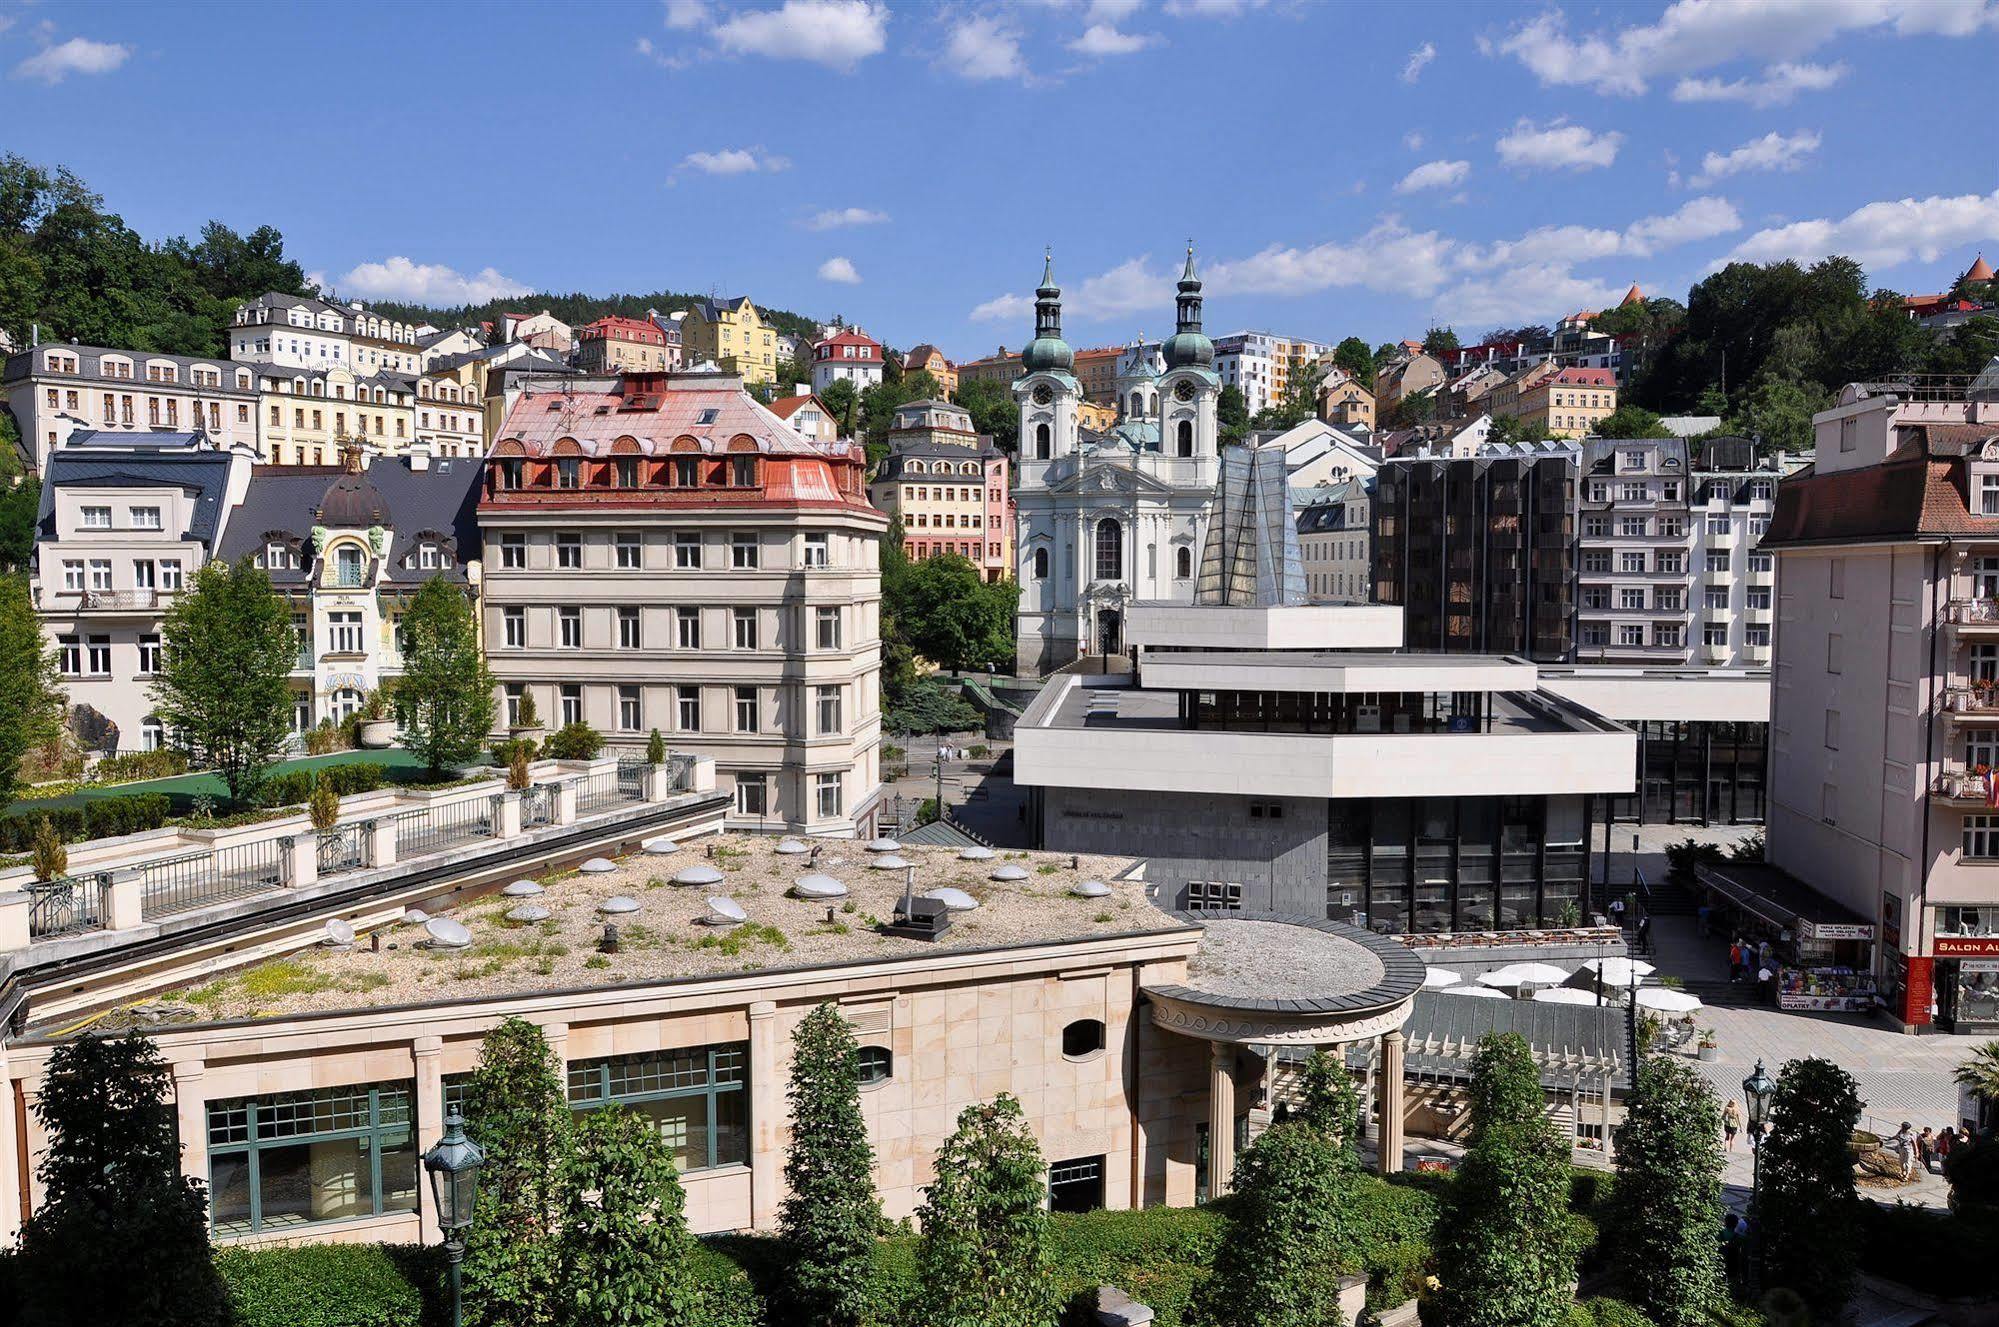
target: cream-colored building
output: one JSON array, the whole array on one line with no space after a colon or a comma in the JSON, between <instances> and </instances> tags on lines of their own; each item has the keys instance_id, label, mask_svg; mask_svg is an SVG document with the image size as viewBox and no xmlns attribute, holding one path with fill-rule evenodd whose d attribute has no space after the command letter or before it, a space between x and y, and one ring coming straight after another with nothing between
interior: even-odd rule
<instances>
[{"instance_id":1,"label":"cream-colored building","mask_svg":"<svg viewBox=\"0 0 1999 1327\"><path fill-rule=\"evenodd\" d=\"M1375 405L1373 392L1342 370L1335 368L1329 370L1319 385L1317 413L1320 419L1328 423L1371 432L1375 425Z\"/></svg>"},{"instance_id":2,"label":"cream-colored building","mask_svg":"<svg viewBox=\"0 0 1999 1327\"><path fill-rule=\"evenodd\" d=\"M337 464L341 445L353 442L375 455L402 454L416 436L416 378L396 372L359 376L344 367L310 369L260 363L254 367L258 399L258 444L260 457L269 464L322 465Z\"/></svg>"},{"instance_id":3,"label":"cream-colored building","mask_svg":"<svg viewBox=\"0 0 1999 1327\"><path fill-rule=\"evenodd\" d=\"M1616 375L1611 369L1561 367L1521 390L1512 414L1526 425L1541 424L1551 438L1578 438L1593 435L1596 423L1617 409Z\"/></svg>"},{"instance_id":4,"label":"cream-colored building","mask_svg":"<svg viewBox=\"0 0 1999 1327\"><path fill-rule=\"evenodd\" d=\"M18 427L23 465L39 475L49 454L76 432L157 432L201 431L223 448L253 445L257 438L252 368L220 359L176 356L51 342L9 355L0 374L0 399Z\"/></svg>"},{"instance_id":5,"label":"cream-colored building","mask_svg":"<svg viewBox=\"0 0 1999 1327\"><path fill-rule=\"evenodd\" d=\"M958 371L948 358L936 347L928 343L922 343L912 348L903 358L903 373L908 374L919 372L929 373L938 383L942 395L948 398L957 392L959 381Z\"/></svg>"},{"instance_id":6,"label":"cream-colored building","mask_svg":"<svg viewBox=\"0 0 1999 1327\"><path fill-rule=\"evenodd\" d=\"M630 394L622 388L522 393L488 458L478 519L483 533L485 638L511 723L529 692L546 726L587 721L616 749L637 750L657 728L674 748L713 758L735 802L733 824L867 836L878 808L881 713L879 537L887 521L866 502L860 446L807 440L754 400L734 375L687 372Z\"/></svg>"},{"instance_id":7,"label":"cream-colored building","mask_svg":"<svg viewBox=\"0 0 1999 1327\"><path fill-rule=\"evenodd\" d=\"M424 366L424 350L420 342L437 329L396 319L374 312L358 301L337 304L314 298L268 293L245 303L236 310L229 336L231 359L241 362L312 371L339 368L361 377L383 374L415 375Z\"/></svg>"},{"instance_id":8,"label":"cream-colored building","mask_svg":"<svg viewBox=\"0 0 1999 1327\"><path fill-rule=\"evenodd\" d=\"M1015 534L1008 459L987 437L976 432L965 409L940 400L909 402L896 411L888 437L889 449L868 488L872 504L901 525L905 554L916 561L950 552L968 558L989 582L1013 576Z\"/></svg>"},{"instance_id":9,"label":"cream-colored building","mask_svg":"<svg viewBox=\"0 0 1999 1327\"><path fill-rule=\"evenodd\" d=\"M427 444L431 455L449 457L475 457L484 453L487 436L479 360L448 364L438 360L416 380L415 435L420 444Z\"/></svg>"},{"instance_id":10,"label":"cream-colored building","mask_svg":"<svg viewBox=\"0 0 1999 1327\"><path fill-rule=\"evenodd\" d=\"M778 361L777 332L764 324L759 310L746 295L732 298L698 300L681 320L682 340L682 363L694 368L708 363L737 373L747 385L775 382Z\"/></svg>"}]
</instances>

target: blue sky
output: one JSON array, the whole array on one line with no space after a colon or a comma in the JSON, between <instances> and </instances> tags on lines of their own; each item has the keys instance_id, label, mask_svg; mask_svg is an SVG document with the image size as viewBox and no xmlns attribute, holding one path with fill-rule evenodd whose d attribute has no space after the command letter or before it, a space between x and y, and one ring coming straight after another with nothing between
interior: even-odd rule
<instances>
[{"instance_id":1,"label":"blue sky","mask_svg":"<svg viewBox=\"0 0 1999 1327\"><path fill-rule=\"evenodd\" d=\"M1999 45L1999 0L1683 0L1671 5L1330 4L1291 0L1070 0L913 4L860 0L632 0L631 4L139 5L0 1L0 148L76 169L144 234L194 233L207 218L280 227L291 254L349 296L452 301L532 290L716 290L824 316L838 312L896 345L932 340L961 358L1023 343L1043 245L1053 246L1077 345L1170 331L1172 277L1191 238L1209 279L1208 328L1389 340L1449 322L1464 336L1613 301L1631 281L1677 296L1720 260L1849 253L1901 291L1938 290L1981 248L1999 260L1999 154L1989 96Z\"/></svg>"}]
</instances>

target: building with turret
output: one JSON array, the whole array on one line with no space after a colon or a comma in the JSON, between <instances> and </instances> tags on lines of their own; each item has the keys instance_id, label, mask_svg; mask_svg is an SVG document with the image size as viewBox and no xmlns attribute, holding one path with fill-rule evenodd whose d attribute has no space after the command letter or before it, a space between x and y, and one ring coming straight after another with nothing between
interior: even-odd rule
<instances>
[{"instance_id":1,"label":"building with turret","mask_svg":"<svg viewBox=\"0 0 1999 1327\"><path fill-rule=\"evenodd\" d=\"M1075 375L1076 352L1062 339L1060 295L1049 262L1036 295L1036 337L1021 354L1021 374L1012 387L1020 409L1019 481L1015 491L1020 599L1017 617L1017 667L1022 673L1041 674L1085 656L1122 653L1126 604L1140 599L1191 603L1202 529L1216 480L1219 379L1214 368L1214 345L1201 330L1202 290L1191 251L1178 286L1176 332L1153 355L1144 347L1121 358L1116 386L1118 419L1107 431L1083 424L1084 387Z\"/></svg>"}]
</instances>

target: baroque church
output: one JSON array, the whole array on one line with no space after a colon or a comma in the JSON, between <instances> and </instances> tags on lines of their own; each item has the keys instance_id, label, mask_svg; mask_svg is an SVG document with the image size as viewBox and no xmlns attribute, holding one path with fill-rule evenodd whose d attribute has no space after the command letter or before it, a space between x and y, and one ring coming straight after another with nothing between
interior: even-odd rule
<instances>
[{"instance_id":1,"label":"baroque church","mask_svg":"<svg viewBox=\"0 0 1999 1327\"><path fill-rule=\"evenodd\" d=\"M1017 670L1023 675L1042 675L1086 655L1115 655L1123 651L1125 609L1133 601L1193 602L1204 526L1217 478L1219 378L1214 370L1214 345L1202 331L1202 291L1191 248L1178 286L1176 331L1154 354L1142 341L1120 360L1116 384L1118 423L1102 434L1079 426L1077 405L1084 393L1073 373L1074 351L1062 340L1060 295L1049 260L1036 295L1036 336L1022 353L1022 374L1014 385L1020 422L1016 503L1018 542Z\"/></svg>"}]
</instances>

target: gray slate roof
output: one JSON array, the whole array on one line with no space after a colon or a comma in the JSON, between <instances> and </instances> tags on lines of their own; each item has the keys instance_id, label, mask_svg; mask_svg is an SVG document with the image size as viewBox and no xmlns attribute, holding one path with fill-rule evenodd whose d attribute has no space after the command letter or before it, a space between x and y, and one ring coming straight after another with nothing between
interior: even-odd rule
<instances>
[{"instance_id":1,"label":"gray slate roof","mask_svg":"<svg viewBox=\"0 0 1999 1327\"><path fill-rule=\"evenodd\" d=\"M396 582L419 583L438 573L402 565L426 532L434 532L452 540L455 565L441 573L454 580L463 579L465 563L482 555L476 510L482 465L476 458L438 458L425 471L412 471L405 460L381 457L368 466L362 476L387 505L393 534L384 578ZM327 492L344 474L340 467L258 466L253 472L245 499L231 514L219 555L232 559L261 553L267 532L283 531L301 540L301 551L311 558L311 528L320 523L318 513ZM300 570L272 572L274 584L303 584L314 574L309 560Z\"/></svg>"},{"instance_id":2,"label":"gray slate roof","mask_svg":"<svg viewBox=\"0 0 1999 1327\"><path fill-rule=\"evenodd\" d=\"M210 547L222 516L230 462L229 453L195 446L201 435L190 433L107 433L105 448L92 448L88 441L97 434L82 430L48 456L37 517L37 538L55 538L53 508L57 488L145 486L179 488L195 495L194 517L184 537Z\"/></svg>"}]
</instances>

